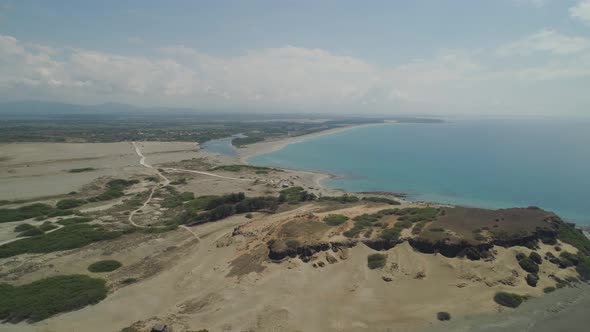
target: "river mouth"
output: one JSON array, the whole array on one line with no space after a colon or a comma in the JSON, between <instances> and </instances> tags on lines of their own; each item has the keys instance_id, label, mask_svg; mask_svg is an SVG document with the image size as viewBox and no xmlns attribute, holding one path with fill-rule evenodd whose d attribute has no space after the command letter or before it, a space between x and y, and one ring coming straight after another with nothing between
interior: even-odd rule
<instances>
[{"instance_id":1,"label":"river mouth","mask_svg":"<svg viewBox=\"0 0 590 332\"><path fill-rule=\"evenodd\" d=\"M208 141L201 144L201 149L207 152L214 153L230 157L237 157L237 152L235 147L232 143L233 138L244 138L248 136L240 133L227 137Z\"/></svg>"}]
</instances>

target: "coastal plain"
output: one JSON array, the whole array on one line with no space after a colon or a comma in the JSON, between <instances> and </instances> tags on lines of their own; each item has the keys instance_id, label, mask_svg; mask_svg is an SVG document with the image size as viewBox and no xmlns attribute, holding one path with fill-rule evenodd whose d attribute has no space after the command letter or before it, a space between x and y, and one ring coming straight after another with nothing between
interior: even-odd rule
<instances>
[{"instance_id":1,"label":"coastal plain","mask_svg":"<svg viewBox=\"0 0 590 332\"><path fill-rule=\"evenodd\" d=\"M584 246L560 237L561 227L568 227L558 216L534 207L494 211L412 202L388 193L349 193L320 186L325 174L244 165L247 158L302 139L302 137L256 143L239 150L235 158L202 151L197 143L183 142L57 143L13 143L0 145L1 210L15 210L40 202L56 209L34 217L0 222L0 282L17 287L60 275L84 275L104 280L108 295L95 303L55 313L41 320L5 315L2 331L147 331L162 321L177 331L371 331L470 330L481 322L481 331L493 331L538 319L544 322L555 311L579 316L568 303L556 309L553 301L567 301L576 292L574 301L585 301L589 292L574 265L565 266L549 261L565 252L581 256ZM50 224L57 226L39 237L50 237L81 225L117 235L72 248L42 252L28 251L14 244L36 238L24 236L14 228L24 223L37 227ZM533 251L541 256L535 286L529 284L520 256L533 256ZM529 299L517 309L500 306L493 298L499 292L510 292ZM215 220L207 204L216 199L226 200L222 205L234 204L232 213ZM117 260L122 266L110 272L89 272L89 264L105 260ZM122 182L121 195L105 198L104 192ZM65 200L78 202L74 208L61 210L56 207ZM269 197L273 198L249 201L247 214L240 212L248 198ZM378 253L381 266L372 266L368 260ZM450 313L451 322L438 319L440 312ZM505 320L501 326L489 323L500 319ZM545 295L548 288L564 288Z\"/></svg>"}]
</instances>

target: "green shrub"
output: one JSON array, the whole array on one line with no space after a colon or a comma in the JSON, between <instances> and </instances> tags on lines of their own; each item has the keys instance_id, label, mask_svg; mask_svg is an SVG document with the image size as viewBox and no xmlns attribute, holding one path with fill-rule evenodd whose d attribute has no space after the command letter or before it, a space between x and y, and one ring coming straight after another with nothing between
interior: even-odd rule
<instances>
[{"instance_id":1,"label":"green shrub","mask_svg":"<svg viewBox=\"0 0 590 332\"><path fill-rule=\"evenodd\" d=\"M431 221L435 220L438 213L438 209L431 207L426 207L422 208L410 208L400 209L399 212L400 217L399 220L407 220L413 223L423 221Z\"/></svg>"},{"instance_id":2,"label":"green shrub","mask_svg":"<svg viewBox=\"0 0 590 332\"><path fill-rule=\"evenodd\" d=\"M325 217L324 220L325 223L331 226L337 226L342 224L349 220L350 219L346 216L337 214L332 214Z\"/></svg>"},{"instance_id":3,"label":"green shrub","mask_svg":"<svg viewBox=\"0 0 590 332\"><path fill-rule=\"evenodd\" d=\"M395 228L402 229L412 228L413 223L407 220L402 220L404 221L399 221L395 224Z\"/></svg>"},{"instance_id":4,"label":"green shrub","mask_svg":"<svg viewBox=\"0 0 590 332\"><path fill-rule=\"evenodd\" d=\"M113 260L104 260L96 262L88 266L88 271L95 273L106 272L110 272L115 270L121 267L122 265L119 261Z\"/></svg>"},{"instance_id":5,"label":"green shrub","mask_svg":"<svg viewBox=\"0 0 590 332\"><path fill-rule=\"evenodd\" d=\"M136 180L113 179L106 183L106 191L88 200L89 201L105 201L115 199L124 196L124 190L129 187L140 182Z\"/></svg>"},{"instance_id":6,"label":"green shrub","mask_svg":"<svg viewBox=\"0 0 590 332\"><path fill-rule=\"evenodd\" d=\"M35 226L25 223L17 225L14 229L14 232L22 232L27 231L33 229L35 229Z\"/></svg>"},{"instance_id":7,"label":"green shrub","mask_svg":"<svg viewBox=\"0 0 590 332\"><path fill-rule=\"evenodd\" d=\"M54 209L47 214L46 217L53 217L66 216L71 215L75 213L73 210L66 210ZM46 219L45 217L44 219Z\"/></svg>"},{"instance_id":8,"label":"green shrub","mask_svg":"<svg viewBox=\"0 0 590 332\"><path fill-rule=\"evenodd\" d=\"M569 266L577 265L579 263L580 259L578 256L568 252L567 252L564 251L559 254L561 261L567 261L566 265Z\"/></svg>"},{"instance_id":9,"label":"green shrub","mask_svg":"<svg viewBox=\"0 0 590 332\"><path fill-rule=\"evenodd\" d=\"M65 226L70 225L78 224L83 223L87 223L93 220L91 219L93 218L85 217L71 217L73 218L69 218L57 221L57 223Z\"/></svg>"},{"instance_id":10,"label":"green shrub","mask_svg":"<svg viewBox=\"0 0 590 332\"><path fill-rule=\"evenodd\" d=\"M505 292L497 292L494 297L494 301L500 305L512 308L515 308L521 305L524 300L523 297L517 294Z\"/></svg>"},{"instance_id":11,"label":"green shrub","mask_svg":"<svg viewBox=\"0 0 590 332\"><path fill-rule=\"evenodd\" d=\"M551 286L549 287L545 287L543 290L544 293L550 293L556 290L556 288Z\"/></svg>"},{"instance_id":12,"label":"green shrub","mask_svg":"<svg viewBox=\"0 0 590 332\"><path fill-rule=\"evenodd\" d=\"M294 239L290 239L285 242L285 243L288 248L295 249L299 247L300 246L300 242Z\"/></svg>"},{"instance_id":13,"label":"green shrub","mask_svg":"<svg viewBox=\"0 0 590 332\"><path fill-rule=\"evenodd\" d=\"M582 232L571 225L563 222L557 224L558 228L558 238L562 241L576 247L579 251L587 256L590 256L590 240Z\"/></svg>"},{"instance_id":14,"label":"green shrub","mask_svg":"<svg viewBox=\"0 0 590 332\"><path fill-rule=\"evenodd\" d=\"M69 173L77 173L88 172L96 170L95 168L90 167L86 167L84 168L76 168L68 170Z\"/></svg>"},{"instance_id":15,"label":"green shrub","mask_svg":"<svg viewBox=\"0 0 590 332\"><path fill-rule=\"evenodd\" d=\"M184 192L180 194L178 198L183 202L184 202L196 199L194 193L190 192Z\"/></svg>"},{"instance_id":16,"label":"green shrub","mask_svg":"<svg viewBox=\"0 0 590 332\"><path fill-rule=\"evenodd\" d=\"M400 231L400 229L396 228L387 228L389 229L385 229L381 232L380 237L387 240L398 240L401 234Z\"/></svg>"},{"instance_id":17,"label":"green shrub","mask_svg":"<svg viewBox=\"0 0 590 332\"><path fill-rule=\"evenodd\" d=\"M84 200L74 199L65 199L57 202L56 206L58 209L65 210L75 208L80 206L86 203Z\"/></svg>"},{"instance_id":18,"label":"green shrub","mask_svg":"<svg viewBox=\"0 0 590 332\"><path fill-rule=\"evenodd\" d=\"M517 261L521 261L522 259L526 258L526 255L524 253L520 252L518 253L517 253L515 257L516 257Z\"/></svg>"},{"instance_id":19,"label":"green shrub","mask_svg":"<svg viewBox=\"0 0 590 332\"><path fill-rule=\"evenodd\" d=\"M185 203L185 206L189 208L194 211L203 210L207 207L212 200L219 198L219 196L212 195L208 195L206 196L200 196L196 198Z\"/></svg>"},{"instance_id":20,"label":"green shrub","mask_svg":"<svg viewBox=\"0 0 590 332\"><path fill-rule=\"evenodd\" d=\"M586 282L590 281L590 257L586 256L582 256L577 266L576 265L576 270L579 276L579 279Z\"/></svg>"},{"instance_id":21,"label":"green shrub","mask_svg":"<svg viewBox=\"0 0 590 332\"><path fill-rule=\"evenodd\" d=\"M43 231L36 227L33 228L28 230L20 233L18 236L19 237L30 237L39 236L44 234L44 231Z\"/></svg>"},{"instance_id":22,"label":"green shrub","mask_svg":"<svg viewBox=\"0 0 590 332\"><path fill-rule=\"evenodd\" d=\"M528 257L525 257L518 262L521 267L527 272L536 274L539 272L539 268L538 264Z\"/></svg>"},{"instance_id":23,"label":"green shrub","mask_svg":"<svg viewBox=\"0 0 590 332\"><path fill-rule=\"evenodd\" d=\"M537 284L539 279L538 275L533 273L529 273L528 275L527 273L526 280L527 284L532 287L536 287Z\"/></svg>"},{"instance_id":24,"label":"green shrub","mask_svg":"<svg viewBox=\"0 0 590 332\"><path fill-rule=\"evenodd\" d=\"M186 184L187 182L186 178L182 177L183 178L179 178L174 180L169 183L172 185L177 185Z\"/></svg>"},{"instance_id":25,"label":"green shrub","mask_svg":"<svg viewBox=\"0 0 590 332\"><path fill-rule=\"evenodd\" d=\"M18 221L38 217L46 215L53 210L53 207L49 205L41 203L32 204L13 209L0 209L0 223L7 222Z\"/></svg>"},{"instance_id":26,"label":"green shrub","mask_svg":"<svg viewBox=\"0 0 590 332\"><path fill-rule=\"evenodd\" d=\"M438 312L437 315L437 319L440 321L447 321L451 319L451 315L447 312Z\"/></svg>"},{"instance_id":27,"label":"green shrub","mask_svg":"<svg viewBox=\"0 0 590 332\"><path fill-rule=\"evenodd\" d=\"M400 205L401 203L396 200L380 197L363 197L362 200L365 201L371 202L388 204L393 205Z\"/></svg>"},{"instance_id":28,"label":"green shrub","mask_svg":"<svg viewBox=\"0 0 590 332\"><path fill-rule=\"evenodd\" d=\"M363 214L353 218L354 221L364 223L372 223L378 221L380 218L380 216L376 214Z\"/></svg>"},{"instance_id":29,"label":"green shrub","mask_svg":"<svg viewBox=\"0 0 590 332\"><path fill-rule=\"evenodd\" d=\"M386 255L377 253L373 253L375 254L372 254L367 257L367 261L369 269L376 269L384 267L386 262Z\"/></svg>"},{"instance_id":30,"label":"green shrub","mask_svg":"<svg viewBox=\"0 0 590 332\"><path fill-rule=\"evenodd\" d=\"M355 203L359 201L359 198L356 196L345 194L341 196L323 196L318 199L320 201L326 201L337 202L342 204L351 203Z\"/></svg>"},{"instance_id":31,"label":"green shrub","mask_svg":"<svg viewBox=\"0 0 590 332\"><path fill-rule=\"evenodd\" d=\"M107 290L104 280L92 278L82 275L67 275L47 278L19 286L14 286L7 284L0 284L0 319L14 323L26 320L34 322L45 319L59 313L80 309L87 305L98 303L107 296Z\"/></svg>"},{"instance_id":32,"label":"green shrub","mask_svg":"<svg viewBox=\"0 0 590 332\"><path fill-rule=\"evenodd\" d=\"M59 227L50 222L46 222L39 226L39 229L45 232L58 228Z\"/></svg>"},{"instance_id":33,"label":"green shrub","mask_svg":"<svg viewBox=\"0 0 590 332\"><path fill-rule=\"evenodd\" d=\"M118 237L123 233L116 231L108 231L97 225L80 224L66 226L53 232L44 234L40 236L23 239L2 245L0 245L0 258L4 258L26 253L46 253L79 248L98 241L113 239Z\"/></svg>"},{"instance_id":34,"label":"green shrub","mask_svg":"<svg viewBox=\"0 0 590 332\"><path fill-rule=\"evenodd\" d=\"M136 278L127 278L123 280L122 279L122 284L128 285L134 283L138 281Z\"/></svg>"},{"instance_id":35,"label":"green shrub","mask_svg":"<svg viewBox=\"0 0 590 332\"><path fill-rule=\"evenodd\" d=\"M419 221L421 222L417 222L412 229L412 234L416 235L420 234L426 224L426 222L424 221Z\"/></svg>"}]
</instances>

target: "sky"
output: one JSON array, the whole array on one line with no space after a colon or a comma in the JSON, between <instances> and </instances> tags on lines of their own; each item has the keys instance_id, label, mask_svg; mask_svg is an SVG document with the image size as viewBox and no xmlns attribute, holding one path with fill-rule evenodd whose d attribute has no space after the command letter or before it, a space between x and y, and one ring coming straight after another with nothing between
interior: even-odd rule
<instances>
[{"instance_id":1,"label":"sky","mask_svg":"<svg viewBox=\"0 0 590 332\"><path fill-rule=\"evenodd\" d=\"M471 0L307 1L195 1L107 0L97 1L61 0L43 1L21 0L0 0L0 101L43 100L89 104L117 102L141 106L170 106L212 110L216 109L283 112L354 113L362 114L391 113L541 116L590 116L590 0L513 0L475 1Z\"/></svg>"}]
</instances>

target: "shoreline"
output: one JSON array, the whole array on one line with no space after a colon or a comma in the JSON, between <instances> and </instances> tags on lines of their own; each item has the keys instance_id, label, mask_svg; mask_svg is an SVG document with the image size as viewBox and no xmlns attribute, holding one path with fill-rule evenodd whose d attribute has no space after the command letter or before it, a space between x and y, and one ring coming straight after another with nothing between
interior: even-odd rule
<instances>
[{"instance_id":1,"label":"shoreline","mask_svg":"<svg viewBox=\"0 0 590 332\"><path fill-rule=\"evenodd\" d=\"M389 121L381 123L374 123L358 125L354 125L324 130L313 133L292 137L280 138L251 144L241 148L236 148L237 159L242 163L250 165L249 161L247 160L253 157L278 151L291 144L298 143L311 139L324 136L346 131L357 128L361 128L398 123L394 121Z\"/></svg>"}]
</instances>

